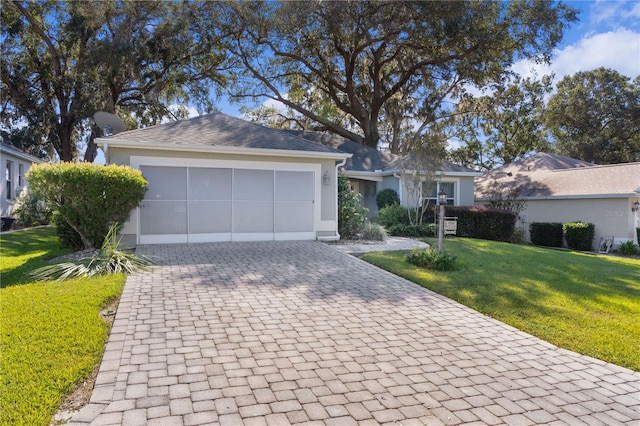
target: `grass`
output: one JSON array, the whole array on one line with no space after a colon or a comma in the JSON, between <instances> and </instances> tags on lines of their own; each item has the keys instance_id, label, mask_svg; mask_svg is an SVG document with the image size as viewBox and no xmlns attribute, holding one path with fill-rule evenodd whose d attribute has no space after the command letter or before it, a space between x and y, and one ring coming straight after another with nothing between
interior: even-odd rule
<instances>
[{"instance_id":1,"label":"grass","mask_svg":"<svg viewBox=\"0 0 640 426\"><path fill-rule=\"evenodd\" d=\"M70 250L60 248L59 242L55 227L37 228L0 235L0 255L2 259L0 266L0 288L34 281L28 274L32 270L49 264L46 259L54 258L70 252Z\"/></svg>"},{"instance_id":2,"label":"grass","mask_svg":"<svg viewBox=\"0 0 640 426\"><path fill-rule=\"evenodd\" d=\"M47 425L60 404L77 383L89 375L100 359L109 331L109 326L99 315L101 308L118 298L124 285L124 275L120 274L94 278L82 278L59 282L29 282L28 271L46 264L46 259L66 253L61 250L53 228L40 228L0 235L0 248L2 285L0 297L0 424L23 425Z\"/></svg>"},{"instance_id":3,"label":"grass","mask_svg":"<svg viewBox=\"0 0 640 426\"><path fill-rule=\"evenodd\" d=\"M640 260L599 256L527 246L472 239L455 239L445 242L445 250L457 256L461 269L450 272L439 272L419 268L405 262L405 252L368 253L363 259L393 273L558 346L640 372Z\"/></svg>"}]
</instances>

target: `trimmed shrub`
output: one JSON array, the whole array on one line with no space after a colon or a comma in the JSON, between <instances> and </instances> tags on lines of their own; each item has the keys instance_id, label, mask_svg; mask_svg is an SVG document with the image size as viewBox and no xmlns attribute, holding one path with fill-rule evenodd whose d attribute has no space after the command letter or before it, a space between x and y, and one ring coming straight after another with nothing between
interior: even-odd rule
<instances>
[{"instance_id":1,"label":"trimmed shrub","mask_svg":"<svg viewBox=\"0 0 640 426\"><path fill-rule=\"evenodd\" d=\"M396 236L419 238L424 237L433 237L437 236L437 224L408 225L398 224L390 227L388 229L389 234Z\"/></svg>"},{"instance_id":2,"label":"trimmed shrub","mask_svg":"<svg viewBox=\"0 0 640 426\"><path fill-rule=\"evenodd\" d=\"M379 210L387 206L395 204L400 204L399 194L394 190L390 188L386 188L379 192L376 197L376 203Z\"/></svg>"},{"instance_id":3,"label":"trimmed shrub","mask_svg":"<svg viewBox=\"0 0 640 426\"><path fill-rule=\"evenodd\" d=\"M366 223L362 231L361 238L365 240L382 241L386 238L386 231L381 225L373 223Z\"/></svg>"},{"instance_id":4,"label":"trimmed shrub","mask_svg":"<svg viewBox=\"0 0 640 426\"><path fill-rule=\"evenodd\" d=\"M478 206L445 206L445 215L448 217L458 217L457 231L456 236L508 242L512 242L516 219L516 214L510 211Z\"/></svg>"},{"instance_id":5,"label":"trimmed shrub","mask_svg":"<svg viewBox=\"0 0 640 426\"><path fill-rule=\"evenodd\" d=\"M408 209L398 204L393 204L382 208L378 211L376 215L375 222L383 226L388 230L392 227L396 225L409 225L409 213Z\"/></svg>"},{"instance_id":6,"label":"trimmed shrub","mask_svg":"<svg viewBox=\"0 0 640 426\"><path fill-rule=\"evenodd\" d=\"M363 229L368 211L361 203L361 194L351 190L349 186L349 181L347 177L343 175L339 175L338 180L338 231L342 239L350 239L356 236Z\"/></svg>"},{"instance_id":7,"label":"trimmed shrub","mask_svg":"<svg viewBox=\"0 0 640 426\"><path fill-rule=\"evenodd\" d=\"M562 247L563 243L563 224L555 222L532 222L529 227L531 243L535 245L553 247Z\"/></svg>"},{"instance_id":8,"label":"trimmed shrub","mask_svg":"<svg viewBox=\"0 0 640 426\"><path fill-rule=\"evenodd\" d=\"M129 167L113 165L105 166L89 163L61 163L59 164L43 164L32 166L27 173L26 178L34 195L49 204L55 212L55 219L62 244L69 247L90 249L101 246L113 223L120 225L127 220L132 209L136 207L144 197L148 184L140 172ZM78 237L82 243L81 248L77 242Z\"/></svg>"},{"instance_id":9,"label":"trimmed shrub","mask_svg":"<svg viewBox=\"0 0 640 426\"><path fill-rule=\"evenodd\" d=\"M592 250L592 244L595 232L595 225L591 223L575 222L568 222L564 224L564 232L567 245L570 249L577 250L588 251Z\"/></svg>"},{"instance_id":10,"label":"trimmed shrub","mask_svg":"<svg viewBox=\"0 0 640 426\"><path fill-rule=\"evenodd\" d=\"M414 250L407 254L406 258L407 262L422 268L424 268L442 271L450 271L456 269L456 256L453 255L445 251L441 252L435 249L425 249L423 250Z\"/></svg>"},{"instance_id":11,"label":"trimmed shrub","mask_svg":"<svg viewBox=\"0 0 640 426\"><path fill-rule=\"evenodd\" d=\"M27 227L42 225L46 225L50 222L52 213L51 209L48 205L33 194L28 188L24 188L17 197L14 203L13 215L16 216L18 224L22 226Z\"/></svg>"},{"instance_id":12,"label":"trimmed shrub","mask_svg":"<svg viewBox=\"0 0 640 426\"><path fill-rule=\"evenodd\" d=\"M618 247L617 252L622 255L636 255L640 253L640 246L637 245L632 242L634 241L628 241L621 243Z\"/></svg>"}]
</instances>

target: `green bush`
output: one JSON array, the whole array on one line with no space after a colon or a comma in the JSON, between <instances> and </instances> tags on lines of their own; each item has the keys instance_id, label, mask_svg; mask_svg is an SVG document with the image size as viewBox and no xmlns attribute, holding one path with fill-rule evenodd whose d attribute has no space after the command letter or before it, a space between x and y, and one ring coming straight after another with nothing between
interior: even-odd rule
<instances>
[{"instance_id":1,"label":"green bush","mask_svg":"<svg viewBox=\"0 0 640 426\"><path fill-rule=\"evenodd\" d=\"M379 210L387 206L395 204L400 204L399 194L394 190L390 188L386 188L377 193L376 199L376 203Z\"/></svg>"},{"instance_id":2,"label":"green bush","mask_svg":"<svg viewBox=\"0 0 640 426\"><path fill-rule=\"evenodd\" d=\"M409 237L419 238L424 237L433 237L437 236L437 224L407 225L398 224L390 227L388 229L389 234L396 236Z\"/></svg>"},{"instance_id":3,"label":"green bush","mask_svg":"<svg viewBox=\"0 0 640 426\"><path fill-rule=\"evenodd\" d=\"M552 222L532 222L529 227L531 243L535 245L553 247L563 247L563 227L562 223Z\"/></svg>"},{"instance_id":4,"label":"green bush","mask_svg":"<svg viewBox=\"0 0 640 426\"><path fill-rule=\"evenodd\" d=\"M456 256L453 255L447 252L440 252L435 249L425 249L423 250L414 250L407 254L406 257L407 262L415 265L419 267L442 271L450 271L456 269Z\"/></svg>"},{"instance_id":5,"label":"green bush","mask_svg":"<svg viewBox=\"0 0 640 426\"><path fill-rule=\"evenodd\" d=\"M62 163L58 164L43 164L32 166L26 176L30 188L34 195L49 204L56 213L55 223L63 228L60 235L64 246L77 246L77 237L82 243L83 248L100 247L112 224L121 224L128 219L130 213L144 197L148 184L140 172L129 167L113 165L105 166L89 163Z\"/></svg>"},{"instance_id":6,"label":"green bush","mask_svg":"<svg viewBox=\"0 0 640 426\"><path fill-rule=\"evenodd\" d=\"M510 211L478 206L445 206L445 215L448 217L457 217L457 236L489 240L508 242L512 241L515 227L516 218L516 214Z\"/></svg>"},{"instance_id":7,"label":"green bush","mask_svg":"<svg viewBox=\"0 0 640 426\"><path fill-rule=\"evenodd\" d=\"M13 213L17 220L17 223L25 227L37 226L42 225L46 225L50 223L52 213L50 207L43 201L39 199L27 188L24 188L20 193L14 202Z\"/></svg>"},{"instance_id":8,"label":"green bush","mask_svg":"<svg viewBox=\"0 0 640 426\"><path fill-rule=\"evenodd\" d=\"M410 224L409 217L409 213L408 209L398 204L393 204L382 208L378 211L376 215L375 222L383 226L388 229L396 225L406 225Z\"/></svg>"},{"instance_id":9,"label":"green bush","mask_svg":"<svg viewBox=\"0 0 640 426\"><path fill-rule=\"evenodd\" d=\"M619 254L626 255L636 255L640 253L640 246L637 245L632 242L634 241L628 241L621 243L618 247L617 251Z\"/></svg>"},{"instance_id":10,"label":"green bush","mask_svg":"<svg viewBox=\"0 0 640 426\"><path fill-rule=\"evenodd\" d=\"M567 245L570 249L577 250L588 251L592 250L592 244L595 232L595 225L590 223L576 222L568 222L564 224L564 232Z\"/></svg>"},{"instance_id":11,"label":"green bush","mask_svg":"<svg viewBox=\"0 0 640 426\"><path fill-rule=\"evenodd\" d=\"M368 209L363 206L361 202L361 194L351 190L349 186L349 181L347 177L343 175L339 175L338 180L338 231L342 239L350 239L356 236L363 228L367 217Z\"/></svg>"},{"instance_id":12,"label":"green bush","mask_svg":"<svg viewBox=\"0 0 640 426\"><path fill-rule=\"evenodd\" d=\"M384 228L380 225L375 223L367 223L363 228L361 237L365 240L380 241L384 241L386 236L386 232Z\"/></svg>"}]
</instances>

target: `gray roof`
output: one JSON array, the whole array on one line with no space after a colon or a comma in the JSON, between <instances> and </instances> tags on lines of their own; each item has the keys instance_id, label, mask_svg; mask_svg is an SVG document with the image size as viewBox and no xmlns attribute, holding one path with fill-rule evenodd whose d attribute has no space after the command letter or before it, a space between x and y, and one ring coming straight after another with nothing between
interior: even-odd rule
<instances>
[{"instance_id":1,"label":"gray roof","mask_svg":"<svg viewBox=\"0 0 640 426\"><path fill-rule=\"evenodd\" d=\"M331 134L313 131L289 131L292 133L327 146L353 155L351 158L347 159L345 166L346 171L363 172L370 172L381 171L392 172L398 170L402 162L406 157L381 151L347 139ZM445 172L460 172L465 173L474 172L471 168L444 161L440 163L438 167L438 171Z\"/></svg>"},{"instance_id":2,"label":"gray roof","mask_svg":"<svg viewBox=\"0 0 640 426\"><path fill-rule=\"evenodd\" d=\"M522 197L563 197L606 196L637 196L640 192L640 163L628 163L600 166L579 160L552 154L539 153L525 159L504 166L489 172L476 180L475 189L476 198L486 198L495 180L508 187L520 187Z\"/></svg>"},{"instance_id":3,"label":"gray roof","mask_svg":"<svg viewBox=\"0 0 640 426\"><path fill-rule=\"evenodd\" d=\"M322 153L341 154L338 150L295 136L289 132L265 127L245 120L217 112L215 113L124 132L110 137L99 139L103 142L114 141L136 143L163 144L176 146L205 147L224 147L277 150L300 151L312 153Z\"/></svg>"},{"instance_id":4,"label":"gray roof","mask_svg":"<svg viewBox=\"0 0 640 426\"><path fill-rule=\"evenodd\" d=\"M398 156L390 153L385 153L378 150L350 140L331 134L313 131L289 131L289 133L323 145L330 148L354 155L349 158L344 166L346 170L362 172L373 172L387 169Z\"/></svg>"}]
</instances>

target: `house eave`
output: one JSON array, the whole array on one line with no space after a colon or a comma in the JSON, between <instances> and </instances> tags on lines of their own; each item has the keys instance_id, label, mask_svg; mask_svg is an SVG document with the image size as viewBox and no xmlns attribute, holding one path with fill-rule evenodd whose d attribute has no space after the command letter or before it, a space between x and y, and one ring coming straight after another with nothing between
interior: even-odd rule
<instances>
[{"instance_id":1,"label":"house eave","mask_svg":"<svg viewBox=\"0 0 640 426\"><path fill-rule=\"evenodd\" d=\"M0 145L0 152L4 155L11 155L20 159L26 161L34 163L39 164L45 163L47 161L36 157L22 152L16 149L11 149Z\"/></svg>"},{"instance_id":2,"label":"house eave","mask_svg":"<svg viewBox=\"0 0 640 426\"><path fill-rule=\"evenodd\" d=\"M342 153L290 150L240 147L220 146L211 146L158 143L152 142L135 142L120 140L116 138L98 138L95 143L104 149L102 150L117 148L168 151L179 152L206 153L226 154L255 155L277 157L284 157L307 158L325 159L340 160L352 157L352 154Z\"/></svg>"},{"instance_id":3,"label":"house eave","mask_svg":"<svg viewBox=\"0 0 640 426\"><path fill-rule=\"evenodd\" d=\"M552 200L565 200L588 199L623 199L640 197L640 193L633 192L632 193L606 194L593 194L565 195L536 196L526 197L521 197L525 201ZM481 202L490 201L489 197L476 197L474 201Z\"/></svg>"}]
</instances>

